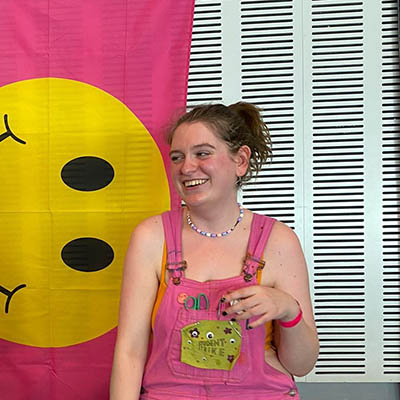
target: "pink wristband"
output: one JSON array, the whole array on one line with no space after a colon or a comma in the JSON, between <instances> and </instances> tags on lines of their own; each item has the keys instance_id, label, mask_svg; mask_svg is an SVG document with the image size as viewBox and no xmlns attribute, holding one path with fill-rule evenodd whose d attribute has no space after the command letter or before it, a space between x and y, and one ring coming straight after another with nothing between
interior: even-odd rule
<instances>
[{"instance_id":1,"label":"pink wristband","mask_svg":"<svg viewBox=\"0 0 400 400\"><path fill-rule=\"evenodd\" d=\"M290 328L295 326L301 321L302 317L302 310L299 304L299 312L297 316L293 319L289 321L284 321L278 320L279 325L286 328Z\"/></svg>"}]
</instances>

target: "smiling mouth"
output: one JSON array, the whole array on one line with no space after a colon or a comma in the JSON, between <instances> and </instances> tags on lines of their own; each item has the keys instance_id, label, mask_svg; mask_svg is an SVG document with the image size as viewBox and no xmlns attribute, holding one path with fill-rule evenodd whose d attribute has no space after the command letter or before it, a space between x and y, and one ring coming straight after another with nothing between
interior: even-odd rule
<instances>
[{"instance_id":1,"label":"smiling mouth","mask_svg":"<svg viewBox=\"0 0 400 400\"><path fill-rule=\"evenodd\" d=\"M195 187L203 184L207 182L209 180L207 179L196 179L192 180L184 181L183 184L186 188L191 187Z\"/></svg>"}]
</instances>

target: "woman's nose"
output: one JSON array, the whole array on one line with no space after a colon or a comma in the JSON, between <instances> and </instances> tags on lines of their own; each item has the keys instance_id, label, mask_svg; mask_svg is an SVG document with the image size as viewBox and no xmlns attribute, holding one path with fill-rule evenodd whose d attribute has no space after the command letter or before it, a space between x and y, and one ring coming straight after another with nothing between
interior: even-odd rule
<instances>
[{"instance_id":1,"label":"woman's nose","mask_svg":"<svg viewBox=\"0 0 400 400\"><path fill-rule=\"evenodd\" d=\"M185 158L182 165L181 172L186 175L191 173L197 169L197 161L190 157L185 157Z\"/></svg>"}]
</instances>

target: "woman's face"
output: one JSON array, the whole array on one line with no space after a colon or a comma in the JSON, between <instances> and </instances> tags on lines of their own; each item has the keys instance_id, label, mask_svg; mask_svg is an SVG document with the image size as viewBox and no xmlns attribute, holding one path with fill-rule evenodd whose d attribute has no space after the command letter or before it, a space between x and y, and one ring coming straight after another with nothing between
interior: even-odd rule
<instances>
[{"instance_id":1,"label":"woman's face","mask_svg":"<svg viewBox=\"0 0 400 400\"><path fill-rule=\"evenodd\" d=\"M171 174L175 188L187 205L199 205L206 201L211 204L226 199L236 198L236 180L238 176L242 176L247 171L247 164L244 170L242 163L241 150L236 154L232 154L223 140L219 139L203 122L194 122L192 123L183 123L175 130L171 144L170 156L171 162Z\"/></svg>"}]
</instances>

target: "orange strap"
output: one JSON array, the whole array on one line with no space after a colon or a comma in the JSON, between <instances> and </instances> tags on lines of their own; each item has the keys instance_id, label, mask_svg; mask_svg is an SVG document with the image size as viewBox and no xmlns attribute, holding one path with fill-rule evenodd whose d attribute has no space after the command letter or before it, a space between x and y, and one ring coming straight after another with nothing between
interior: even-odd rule
<instances>
[{"instance_id":1,"label":"orange strap","mask_svg":"<svg viewBox=\"0 0 400 400\"><path fill-rule=\"evenodd\" d=\"M152 331L154 331L154 325L157 312L167 288L167 286L165 282L166 272L166 263L167 255L166 244L164 244L163 256L162 261L160 280L159 286L155 303L153 309L151 323Z\"/></svg>"}]
</instances>

